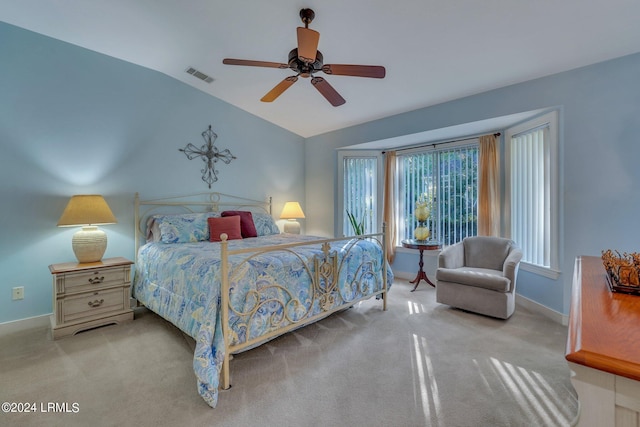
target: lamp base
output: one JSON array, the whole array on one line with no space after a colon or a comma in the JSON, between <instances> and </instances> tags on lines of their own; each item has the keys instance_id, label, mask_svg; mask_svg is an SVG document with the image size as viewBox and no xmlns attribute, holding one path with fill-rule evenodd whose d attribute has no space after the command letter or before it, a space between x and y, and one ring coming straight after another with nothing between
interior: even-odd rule
<instances>
[{"instance_id":1,"label":"lamp base","mask_svg":"<svg viewBox=\"0 0 640 427\"><path fill-rule=\"evenodd\" d=\"M296 234L300 234L300 225L298 221L294 220L287 220L284 225L284 231L285 233Z\"/></svg>"},{"instance_id":2,"label":"lamp base","mask_svg":"<svg viewBox=\"0 0 640 427\"><path fill-rule=\"evenodd\" d=\"M107 237L106 233L95 226L84 226L82 229L74 234L72 240L72 247L75 255L79 262L82 263L96 262L101 260L106 250L107 244Z\"/></svg>"}]
</instances>

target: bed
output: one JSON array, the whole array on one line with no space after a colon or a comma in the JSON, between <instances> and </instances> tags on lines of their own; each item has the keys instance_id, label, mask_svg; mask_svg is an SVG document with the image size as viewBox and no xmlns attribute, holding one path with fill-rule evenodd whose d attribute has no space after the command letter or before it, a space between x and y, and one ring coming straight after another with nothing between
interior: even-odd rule
<instances>
[{"instance_id":1,"label":"bed","mask_svg":"<svg viewBox=\"0 0 640 427\"><path fill-rule=\"evenodd\" d=\"M135 195L136 247L136 261L132 293L138 302L170 322L195 340L193 364L199 394L212 408L217 405L219 390L230 388L230 359L232 354L251 349L283 334L348 308L360 301L374 297L381 300L382 311L386 310L387 293L394 277L387 263L384 227L382 233L331 239L281 233L271 215L271 200L259 201L218 193L201 193L193 195L143 201Z\"/></svg>"}]
</instances>

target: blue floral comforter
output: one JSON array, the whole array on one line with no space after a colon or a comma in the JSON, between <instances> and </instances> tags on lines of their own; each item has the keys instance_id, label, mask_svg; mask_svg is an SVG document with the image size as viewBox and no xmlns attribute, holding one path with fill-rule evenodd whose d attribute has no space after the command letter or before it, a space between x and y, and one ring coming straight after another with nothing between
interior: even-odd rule
<instances>
[{"instance_id":1,"label":"blue floral comforter","mask_svg":"<svg viewBox=\"0 0 640 427\"><path fill-rule=\"evenodd\" d=\"M172 323L196 341L193 366L197 379L199 393L210 406L215 407L217 403L220 372L225 352L221 322L220 303L221 275L220 244L208 242L167 244L159 242L144 244L138 252L133 289L134 296L148 308ZM309 261L323 253L319 245L295 247L296 254L286 251L268 252L254 256L246 263L247 254L230 256L230 296L231 306L229 322L233 330L233 345L255 339L292 321L296 321L324 312L318 303L310 304L313 292L307 264L314 264ZM382 289L382 250L379 245L367 240L360 240L352 248L347 241L331 242L331 251L337 253L338 261L343 263L332 306L337 307L346 301L373 294ZM280 234L229 241L229 250L252 248L320 239L316 237ZM270 301L276 299L285 300L294 298L303 303L284 306ZM265 301L248 321L243 314L259 303L258 298ZM388 267L387 285L391 286L393 275ZM280 324L274 325L272 319L280 319Z\"/></svg>"}]
</instances>

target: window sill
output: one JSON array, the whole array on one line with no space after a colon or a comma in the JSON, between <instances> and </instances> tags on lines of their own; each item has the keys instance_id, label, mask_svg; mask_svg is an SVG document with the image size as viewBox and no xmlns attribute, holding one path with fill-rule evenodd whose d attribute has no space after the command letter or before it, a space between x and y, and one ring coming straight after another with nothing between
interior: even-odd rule
<instances>
[{"instance_id":1,"label":"window sill","mask_svg":"<svg viewBox=\"0 0 640 427\"><path fill-rule=\"evenodd\" d=\"M557 280L561 276L561 271L555 270L549 268L543 267L525 262L520 262L519 269L526 271L545 277L549 278L553 280ZM395 246L396 253L415 253L415 249L411 249L400 246ZM429 255L431 254L436 255L442 250L435 250L433 251L423 251Z\"/></svg>"},{"instance_id":2,"label":"window sill","mask_svg":"<svg viewBox=\"0 0 640 427\"><path fill-rule=\"evenodd\" d=\"M525 262L520 262L520 269L552 279L556 280L560 277L561 273L560 271L545 267L542 267L538 265L532 264Z\"/></svg>"}]
</instances>

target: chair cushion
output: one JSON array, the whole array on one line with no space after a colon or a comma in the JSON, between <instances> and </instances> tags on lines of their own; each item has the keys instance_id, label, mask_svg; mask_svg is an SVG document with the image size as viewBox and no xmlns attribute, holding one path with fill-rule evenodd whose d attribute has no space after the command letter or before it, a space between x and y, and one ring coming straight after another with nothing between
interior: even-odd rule
<instances>
[{"instance_id":1,"label":"chair cushion","mask_svg":"<svg viewBox=\"0 0 640 427\"><path fill-rule=\"evenodd\" d=\"M504 262L509 253L513 243L510 239L484 236L467 237L463 241L465 257L464 266L496 270L502 270Z\"/></svg>"},{"instance_id":2,"label":"chair cushion","mask_svg":"<svg viewBox=\"0 0 640 427\"><path fill-rule=\"evenodd\" d=\"M472 267L463 267L454 269L442 268L438 268L436 274L437 281L444 281L482 288L499 292L507 292L510 290L511 280L503 276L501 271L491 269Z\"/></svg>"}]
</instances>

